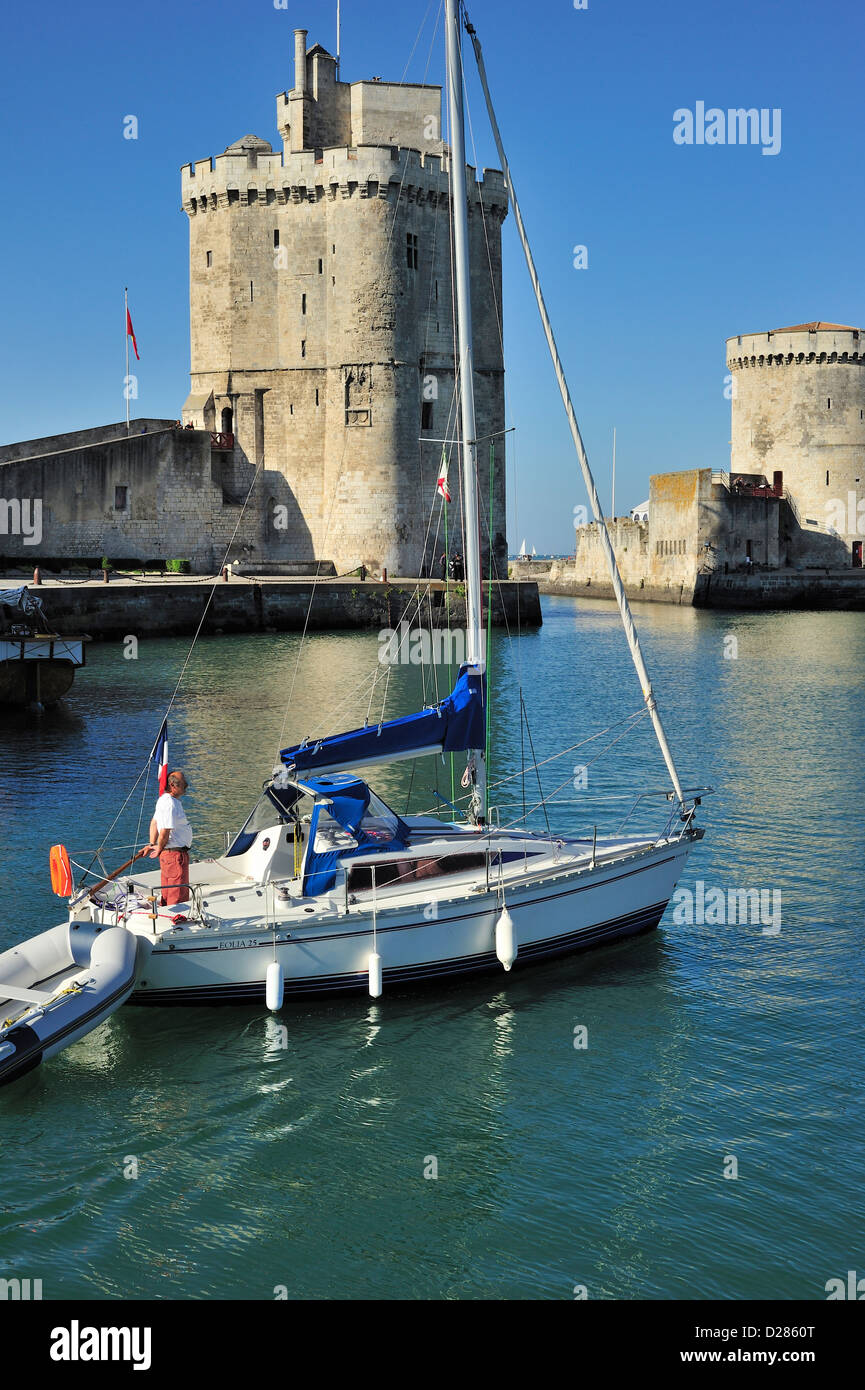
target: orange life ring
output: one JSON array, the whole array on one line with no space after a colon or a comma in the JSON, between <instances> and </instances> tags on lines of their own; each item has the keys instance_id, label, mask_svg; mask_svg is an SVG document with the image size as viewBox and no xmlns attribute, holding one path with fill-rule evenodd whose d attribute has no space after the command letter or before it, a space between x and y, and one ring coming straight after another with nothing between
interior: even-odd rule
<instances>
[{"instance_id":1,"label":"orange life ring","mask_svg":"<svg viewBox=\"0 0 865 1390\"><path fill-rule=\"evenodd\" d=\"M72 895L73 889L73 879L69 855L64 845L55 845L50 850L49 859L52 889L55 894L62 897L68 897Z\"/></svg>"}]
</instances>

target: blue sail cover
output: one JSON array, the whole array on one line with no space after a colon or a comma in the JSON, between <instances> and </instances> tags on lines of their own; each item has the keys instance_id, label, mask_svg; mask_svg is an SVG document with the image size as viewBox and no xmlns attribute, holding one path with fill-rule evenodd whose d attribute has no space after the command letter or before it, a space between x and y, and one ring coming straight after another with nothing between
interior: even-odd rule
<instances>
[{"instance_id":1,"label":"blue sail cover","mask_svg":"<svg viewBox=\"0 0 865 1390\"><path fill-rule=\"evenodd\" d=\"M458 751L483 748L485 744L485 677L472 668L462 666L453 692L437 705L427 710L382 723L281 750L281 760L300 775L308 771L342 768L412 757L421 753Z\"/></svg>"}]
</instances>

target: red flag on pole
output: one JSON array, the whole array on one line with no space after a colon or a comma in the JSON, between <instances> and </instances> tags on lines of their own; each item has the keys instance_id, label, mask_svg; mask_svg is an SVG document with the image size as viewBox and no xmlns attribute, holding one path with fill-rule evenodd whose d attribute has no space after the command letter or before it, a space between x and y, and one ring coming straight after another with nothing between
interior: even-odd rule
<instances>
[{"instance_id":1,"label":"red flag on pole","mask_svg":"<svg viewBox=\"0 0 865 1390\"><path fill-rule=\"evenodd\" d=\"M131 338L136 360L140 360L134 331L129 311L127 306L126 314L127 326L127 336Z\"/></svg>"},{"instance_id":2,"label":"red flag on pole","mask_svg":"<svg viewBox=\"0 0 865 1390\"><path fill-rule=\"evenodd\" d=\"M448 482L448 464L444 448L443 447L441 465L437 482L437 491L447 503L452 500Z\"/></svg>"}]
</instances>

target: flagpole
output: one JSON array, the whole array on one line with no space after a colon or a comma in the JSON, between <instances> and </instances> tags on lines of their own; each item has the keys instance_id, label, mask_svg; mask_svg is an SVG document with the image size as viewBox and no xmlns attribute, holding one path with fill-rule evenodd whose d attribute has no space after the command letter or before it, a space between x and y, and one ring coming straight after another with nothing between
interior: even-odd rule
<instances>
[{"instance_id":1,"label":"flagpole","mask_svg":"<svg viewBox=\"0 0 865 1390\"><path fill-rule=\"evenodd\" d=\"M613 434L612 474L612 487L611 510L611 517L615 520L615 483L616 461L616 427L614 427Z\"/></svg>"},{"instance_id":2,"label":"flagpole","mask_svg":"<svg viewBox=\"0 0 865 1390\"><path fill-rule=\"evenodd\" d=\"M128 311L128 287L124 287L124 327L125 349L125 371L124 392L126 404L126 430L128 436L130 431L129 400L129 337L128 328L129 324Z\"/></svg>"}]
</instances>

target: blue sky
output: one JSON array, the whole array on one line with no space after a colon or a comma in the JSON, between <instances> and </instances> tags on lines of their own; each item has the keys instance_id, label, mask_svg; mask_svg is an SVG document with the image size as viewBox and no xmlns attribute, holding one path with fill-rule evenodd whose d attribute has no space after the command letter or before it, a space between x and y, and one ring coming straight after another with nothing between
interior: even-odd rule
<instances>
[{"instance_id":1,"label":"blue sky","mask_svg":"<svg viewBox=\"0 0 865 1390\"><path fill-rule=\"evenodd\" d=\"M563 0L531 6L500 0L472 0L468 11L481 39L502 131L593 467L608 505L612 428L617 426L617 513L646 497L650 472L701 466L726 466L730 404L724 395L724 337L818 318L863 326L863 156L861 72L865 17L855 0L660 0L589 0L584 11ZM138 0L137 4L71 6L50 3L6 9L2 110L7 186L0 232L5 278L0 339L4 443L123 418L123 286L127 284L140 351L138 415L177 416L188 389L187 223L179 204L179 165L216 153L248 131L276 141L274 96L293 84L293 27L334 49L336 0L289 0L289 10L275 10L272 0ZM511 452L509 531L513 549L524 536L541 551L570 549L572 508L585 499L511 218L505 225L505 319ZM342 0L342 77L423 81L440 1ZM767 157L757 145L675 145L673 112L700 102L708 107L782 109L781 150ZM479 88L469 65L469 105L480 164L496 165ZM437 40L426 80L441 81L441 43ZM139 140L123 140L123 117L138 116ZM588 268L572 266L577 244L588 247Z\"/></svg>"}]
</instances>

